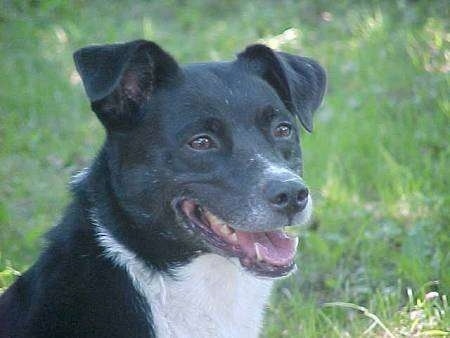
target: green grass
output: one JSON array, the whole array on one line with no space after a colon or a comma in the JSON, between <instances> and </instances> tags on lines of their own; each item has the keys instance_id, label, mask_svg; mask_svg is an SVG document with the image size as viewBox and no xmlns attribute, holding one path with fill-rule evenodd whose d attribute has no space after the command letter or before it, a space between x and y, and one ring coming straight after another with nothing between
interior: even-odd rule
<instances>
[{"instance_id":1,"label":"green grass","mask_svg":"<svg viewBox=\"0 0 450 338\"><path fill-rule=\"evenodd\" d=\"M74 70L70 53L86 44L122 41L140 38L155 40L182 62L231 58L248 44L263 41L282 50L314 57L326 67L329 75L329 87L325 103L317 115L314 134L302 136L307 180L315 197L315 219L300 243L299 270L296 275L279 283L267 313L265 331L266 337L370 337L446 335L450 327L446 297L450 289L450 181L449 26L449 5L444 1L273 1L223 1L203 0L158 2L141 0L130 2L73 1L51 0L39 2L5 0L0 7L0 288L8 285L16 274L32 264L43 244L41 236L51 225L56 223L69 199L67 184L71 174L87 165L101 144L104 134L89 106Z\"/></svg>"}]
</instances>

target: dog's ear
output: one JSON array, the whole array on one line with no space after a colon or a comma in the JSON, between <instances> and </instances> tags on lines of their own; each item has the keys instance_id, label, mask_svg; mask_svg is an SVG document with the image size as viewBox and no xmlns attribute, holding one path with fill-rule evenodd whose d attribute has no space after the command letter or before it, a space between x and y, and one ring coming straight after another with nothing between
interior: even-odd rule
<instances>
[{"instance_id":1,"label":"dog's ear","mask_svg":"<svg viewBox=\"0 0 450 338\"><path fill-rule=\"evenodd\" d=\"M92 109L105 126L109 129L125 129L134 126L143 116L143 105L150 99L153 92L164 82L176 78L179 72L179 67L174 59L153 42L142 40L138 40L121 44L97 45L85 47L75 52L74 57L76 68L82 79L86 93L91 102Z\"/></svg>"},{"instance_id":2,"label":"dog's ear","mask_svg":"<svg viewBox=\"0 0 450 338\"><path fill-rule=\"evenodd\" d=\"M297 56L281 52L276 52L264 45L258 44L247 47L246 50L239 54L237 62L245 64L248 70L260 76L275 89L289 111L298 116L302 124L307 131L311 132L313 128L313 113L318 108L322 101L326 87L326 75L324 69L316 62L309 58Z\"/></svg>"}]
</instances>

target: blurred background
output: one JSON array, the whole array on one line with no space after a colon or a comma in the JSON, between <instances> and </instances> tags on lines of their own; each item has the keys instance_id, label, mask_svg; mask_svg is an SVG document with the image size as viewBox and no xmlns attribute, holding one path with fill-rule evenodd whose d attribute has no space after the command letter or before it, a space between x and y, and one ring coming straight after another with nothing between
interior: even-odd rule
<instances>
[{"instance_id":1,"label":"blurred background","mask_svg":"<svg viewBox=\"0 0 450 338\"><path fill-rule=\"evenodd\" d=\"M1 0L0 13L0 288L4 288L35 260L44 243L42 235L57 222L69 200L68 185L71 175L87 166L104 139L104 132L90 109L72 60L72 52L88 44L117 42L141 38L154 40L181 62L231 59L248 44L262 42L274 48L315 58L328 70L329 86L324 105L317 113L314 134L302 134L306 179L315 198L315 216L309 229L302 234L297 273L278 284L267 312L264 335L268 337L357 337L446 336L450 327L447 300L450 283L450 158L449 141L450 129L449 78L450 62L449 1L324 1L216 1L212 0L126 1L69 1L57 0L35 1Z\"/></svg>"}]
</instances>

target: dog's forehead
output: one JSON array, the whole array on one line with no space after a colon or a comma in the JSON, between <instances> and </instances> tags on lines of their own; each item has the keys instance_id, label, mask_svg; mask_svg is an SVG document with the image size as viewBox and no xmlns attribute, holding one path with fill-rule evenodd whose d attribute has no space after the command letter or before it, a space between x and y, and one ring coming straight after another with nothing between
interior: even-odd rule
<instances>
[{"instance_id":1,"label":"dog's forehead","mask_svg":"<svg viewBox=\"0 0 450 338\"><path fill-rule=\"evenodd\" d=\"M183 67L184 78L181 84L172 91L166 93L171 96L166 98L163 120L171 121L172 125L182 124L190 120L212 117L235 124L245 124L254 122L254 117L258 110L271 106L275 109L282 109L283 105L275 91L264 81L259 78L240 69L230 62L217 63L193 64Z\"/></svg>"}]
</instances>

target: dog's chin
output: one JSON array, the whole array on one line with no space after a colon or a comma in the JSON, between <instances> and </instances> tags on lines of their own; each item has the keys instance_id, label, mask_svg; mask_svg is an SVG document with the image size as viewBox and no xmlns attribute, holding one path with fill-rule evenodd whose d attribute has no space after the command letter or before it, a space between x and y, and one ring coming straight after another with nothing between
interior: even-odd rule
<instances>
[{"instance_id":1,"label":"dog's chin","mask_svg":"<svg viewBox=\"0 0 450 338\"><path fill-rule=\"evenodd\" d=\"M263 232L254 232L246 231L234 228L204 207L190 199L182 199L176 202L177 211L182 215L184 225L190 230L199 235L206 244L215 252L227 257L237 257L244 268L255 275L262 277L275 278L284 277L296 270L295 257L298 242L298 238L286 234L281 228Z\"/></svg>"}]
</instances>

